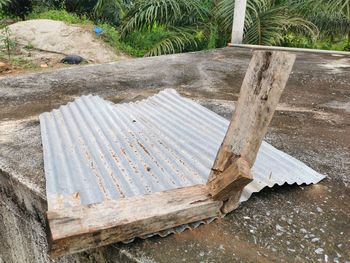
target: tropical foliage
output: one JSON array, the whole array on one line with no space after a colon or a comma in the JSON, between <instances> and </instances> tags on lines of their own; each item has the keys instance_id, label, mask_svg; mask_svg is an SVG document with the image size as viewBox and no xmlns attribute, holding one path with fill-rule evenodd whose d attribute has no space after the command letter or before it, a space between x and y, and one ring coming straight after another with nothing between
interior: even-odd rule
<instances>
[{"instance_id":1,"label":"tropical foliage","mask_svg":"<svg viewBox=\"0 0 350 263\"><path fill-rule=\"evenodd\" d=\"M304 12L310 21L317 25L320 31L321 37L334 39L338 37L347 37L348 45L348 50L350 46L350 0L334 0L330 1L326 0L313 0L314 5L311 12Z\"/></svg>"},{"instance_id":2,"label":"tropical foliage","mask_svg":"<svg viewBox=\"0 0 350 263\"><path fill-rule=\"evenodd\" d=\"M311 22L303 18L299 12L293 6L292 2L287 1L279 3L273 0L248 0L247 4L247 8L245 26L244 42L249 44L270 45L279 45L283 41L284 37L287 32L301 32L312 37L317 34L317 27ZM231 32L233 15L234 6L234 0L221 0L218 5L217 13L222 25L226 32Z\"/></svg>"},{"instance_id":3,"label":"tropical foliage","mask_svg":"<svg viewBox=\"0 0 350 263\"><path fill-rule=\"evenodd\" d=\"M127 9L131 2L131 0L98 0L95 5L94 8L95 15L106 22L110 22L115 25L119 25L124 17L127 11Z\"/></svg>"},{"instance_id":4,"label":"tropical foliage","mask_svg":"<svg viewBox=\"0 0 350 263\"><path fill-rule=\"evenodd\" d=\"M106 38L116 47L123 49L132 55L139 56L149 56L206 49L225 46L230 40L234 7L234 0L67 0L63 1L55 0L32 1L28 0L0 0L0 7L7 15L11 14L10 6L20 2L24 3L20 8L25 10L24 14L19 14L12 10L12 16L19 16L23 19L31 9L34 2L35 10L29 17L46 17L62 20L82 21L92 20L96 24L103 24L110 34ZM277 45L316 48L333 48L344 50L350 50L350 0L248 0L243 43L266 45Z\"/></svg>"},{"instance_id":5,"label":"tropical foliage","mask_svg":"<svg viewBox=\"0 0 350 263\"><path fill-rule=\"evenodd\" d=\"M205 29L205 23L209 15L209 11L201 0L137 0L130 8L121 25L121 35L124 37L136 31L146 32L145 33L154 31L158 29L164 32L163 36L156 40L146 55L157 55L167 53L172 53L184 51L186 48L197 47L199 39L198 33Z\"/></svg>"},{"instance_id":6,"label":"tropical foliage","mask_svg":"<svg viewBox=\"0 0 350 263\"><path fill-rule=\"evenodd\" d=\"M10 0L0 0L0 8L2 8L8 3L9 3Z\"/></svg>"},{"instance_id":7,"label":"tropical foliage","mask_svg":"<svg viewBox=\"0 0 350 263\"><path fill-rule=\"evenodd\" d=\"M20 18L20 19L25 20L27 14L29 14L33 9L33 1L31 0L0 0L0 6L2 10L1 11L6 14L9 15L13 15Z\"/></svg>"}]
</instances>

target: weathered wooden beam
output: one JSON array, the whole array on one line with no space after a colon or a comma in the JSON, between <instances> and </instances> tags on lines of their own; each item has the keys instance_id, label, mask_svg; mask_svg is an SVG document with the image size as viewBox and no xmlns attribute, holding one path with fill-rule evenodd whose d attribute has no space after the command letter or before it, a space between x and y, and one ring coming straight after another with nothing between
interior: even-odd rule
<instances>
[{"instance_id":1,"label":"weathered wooden beam","mask_svg":"<svg viewBox=\"0 0 350 263\"><path fill-rule=\"evenodd\" d=\"M250 182L252 181L252 177L249 163L242 158L238 158L237 160L233 162L230 166L225 169L221 175L214 180L209 183L210 188L210 192L214 200L225 200L229 199L232 195L232 193L239 191Z\"/></svg>"},{"instance_id":2,"label":"weathered wooden beam","mask_svg":"<svg viewBox=\"0 0 350 263\"><path fill-rule=\"evenodd\" d=\"M129 240L136 237L153 233L188 223L213 217L217 217L221 215L220 210L224 202L220 201L215 201L210 198L205 184L195 186L177 189L140 196L122 199L118 201L110 200L100 204L75 206L68 208L59 209L47 212L47 216L50 228L50 255L53 257L69 254L121 241Z\"/></svg>"},{"instance_id":3,"label":"weathered wooden beam","mask_svg":"<svg viewBox=\"0 0 350 263\"><path fill-rule=\"evenodd\" d=\"M212 170L223 171L228 160L233 155L242 157L249 163L253 165L259 148L278 103L287 81L295 59L295 55L290 53L282 52L256 51L253 55L241 87L240 95L233 115L225 137L219 151Z\"/></svg>"},{"instance_id":4,"label":"weathered wooden beam","mask_svg":"<svg viewBox=\"0 0 350 263\"><path fill-rule=\"evenodd\" d=\"M237 192L241 192L244 186L252 180L249 169L253 166L260 146L276 108L281 95L284 89L295 60L295 55L290 53L282 52L255 51L253 55L241 87L240 95L233 115L225 137L216 157L208 182L209 190L215 200L229 200L229 191L233 197L228 205L232 208L237 206L234 202L238 202ZM244 172L236 168L245 163Z\"/></svg>"}]
</instances>

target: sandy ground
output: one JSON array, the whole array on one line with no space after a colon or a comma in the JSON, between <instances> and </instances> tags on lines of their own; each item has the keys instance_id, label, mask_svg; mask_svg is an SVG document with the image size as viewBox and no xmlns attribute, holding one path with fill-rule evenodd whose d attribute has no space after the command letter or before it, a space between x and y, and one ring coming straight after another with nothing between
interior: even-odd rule
<instances>
[{"instance_id":1,"label":"sandy ground","mask_svg":"<svg viewBox=\"0 0 350 263\"><path fill-rule=\"evenodd\" d=\"M11 33L11 37L17 44L15 57L20 57L34 63L33 67L38 66L37 70L41 69L62 67L63 65L59 63L61 59L67 55L73 54L80 55L90 63L106 63L121 60L129 58L121 52L116 52L101 39L93 33L91 24L84 27L64 24L64 22L44 19L28 20L15 23L9 26ZM20 70L12 70L12 72L5 72L11 69L6 70L4 65L3 74L8 73L18 73Z\"/></svg>"}]
</instances>

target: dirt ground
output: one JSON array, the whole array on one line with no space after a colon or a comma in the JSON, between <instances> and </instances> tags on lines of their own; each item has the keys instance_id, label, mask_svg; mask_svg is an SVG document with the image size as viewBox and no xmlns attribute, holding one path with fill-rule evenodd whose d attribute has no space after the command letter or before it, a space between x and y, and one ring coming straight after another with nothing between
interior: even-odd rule
<instances>
[{"instance_id":1,"label":"dirt ground","mask_svg":"<svg viewBox=\"0 0 350 263\"><path fill-rule=\"evenodd\" d=\"M155 237L125 245L116 244L61 259L62 262L124 262L350 262L350 248L350 195L349 191L350 175L350 61L349 57L298 53L294 68L265 140L277 148L284 151L302 161L320 173L327 175L326 179L314 186L285 186L266 189L254 195L237 210L222 219L196 229L163 238ZM229 48L202 52L137 59L102 65L77 67L44 73L31 74L15 77L0 78L0 172L1 178L0 193L3 198L0 206L3 216L0 220L0 228L3 234L4 245L0 250L0 257L11 262L16 254L18 258L28 258L30 262L50 262L46 254L45 223L45 185L38 115L73 100L81 95L95 94L115 102L151 95L165 88L174 88L183 95L199 102L206 107L227 118L232 115L232 104L237 99L241 83L251 56L251 50ZM15 225L10 225L11 219L7 211L16 211L22 219ZM25 236L32 222L37 222L30 236ZM19 234L23 242L13 242ZM29 251L37 251L31 255Z\"/></svg>"},{"instance_id":2,"label":"dirt ground","mask_svg":"<svg viewBox=\"0 0 350 263\"><path fill-rule=\"evenodd\" d=\"M79 26L75 25L68 25L61 21L57 21L45 19L32 20L22 21L9 25L10 33L10 39L16 42L16 46L12 52L12 58L9 62L5 54L0 61L6 65L0 65L0 74L12 75L21 73L38 71L61 68L69 66L59 62L67 55L76 54L86 59L86 63L105 63L128 59L128 57L121 52L118 52L109 46L98 36L92 31L93 27L92 25Z\"/></svg>"}]
</instances>

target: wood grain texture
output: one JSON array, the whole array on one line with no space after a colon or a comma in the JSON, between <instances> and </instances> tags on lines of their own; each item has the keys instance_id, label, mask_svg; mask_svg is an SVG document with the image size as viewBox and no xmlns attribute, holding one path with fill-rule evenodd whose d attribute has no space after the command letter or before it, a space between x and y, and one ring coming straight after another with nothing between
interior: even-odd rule
<instances>
[{"instance_id":1,"label":"wood grain texture","mask_svg":"<svg viewBox=\"0 0 350 263\"><path fill-rule=\"evenodd\" d=\"M278 103L281 95L285 87L295 59L295 55L290 53L284 52L255 51L250 63L242 85L239 98L227 132L217 156L216 161L213 167L213 170L223 171L225 167L223 160L228 159L227 151L234 155L243 157L249 163L253 165L259 148Z\"/></svg>"},{"instance_id":2,"label":"wood grain texture","mask_svg":"<svg viewBox=\"0 0 350 263\"><path fill-rule=\"evenodd\" d=\"M208 189L211 195L214 200L228 200L232 194L241 191L248 183L252 181L251 169L249 163L242 158L238 158L238 159L234 161L231 165L224 170L220 176L213 180L208 183Z\"/></svg>"},{"instance_id":3,"label":"wood grain texture","mask_svg":"<svg viewBox=\"0 0 350 263\"><path fill-rule=\"evenodd\" d=\"M129 240L136 237L156 232L189 223L213 217L217 217L221 215L220 210L224 202L220 201L215 201L211 199L208 193L206 185L197 185L195 186L177 189L124 199L118 201L110 200L100 204L70 207L47 212L47 216L50 228L50 255L53 257L69 254L105 245L116 242Z\"/></svg>"},{"instance_id":4,"label":"wood grain texture","mask_svg":"<svg viewBox=\"0 0 350 263\"><path fill-rule=\"evenodd\" d=\"M221 212L224 214L230 213L232 211L238 208L240 203L239 201L242 193L243 191L243 189L239 190L241 191L237 191L233 193L232 194L228 200L224 202L222 209L221 207Z\"/></svg>"},{"instance_id":5,"label":"wood grain texture","mask_svg":"<svg viewBox=\"0 0 350 263\"><path fill-rule=\"evenodd\" d=\"M295 55L284 52L254 51L252 58L242 84L239 98L236 107L226 134L213 165L211 173L208 180L208 184L213 194L214 199L220 198L224 201L229 199L228 193L231 189L231 194L236 198L230 198L231 202L239 200L235 192L240 192L250 180L238 180L240 173L232 167L237 167L237 161L243 158L251 169L255 161L258 151L274 113L281 95L285 87L295 60ZM228 207L236 207L236 204L228 204ZM236 182L237 187L233 186Z\"/></svg>"}]
</instances>

